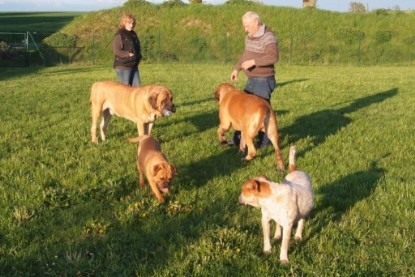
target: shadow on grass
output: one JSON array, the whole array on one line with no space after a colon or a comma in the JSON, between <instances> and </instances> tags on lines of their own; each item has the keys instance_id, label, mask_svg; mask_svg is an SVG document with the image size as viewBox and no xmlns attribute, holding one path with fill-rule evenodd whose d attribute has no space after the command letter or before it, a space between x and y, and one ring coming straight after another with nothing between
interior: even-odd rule
<instances>
[{"instance_id":1,"label":"shadow on grass","mask_svg":"<svg viewBox=\"0 0 415 277\"><path fill-rule=\"evenodd\" d=\"M375 190L380 180L385 175L386 170L377 166L377 161L373 161L367 170L356 172L323 187L318 190L318 194L322 197L318 207L314 208L310 217L314 217L316 222L312 233L318 235L324 227L325 227L330 223L341 221L343 214L349 211L358 203L369 197Z\"/></svg>"},{"instance_id":2,"label":"shadow on grass","mask_svg":"<svg viewBox=\"0 0 415 277\"><path fill-rule=\"evenodd\" d=\"M276 90L277 89L281 87L283 87L290 84L300 82L306 81L309 79L296 79L292 80L283 82L277 82Z\"/></svg>"},{"instance_id":3,"label":"shadow on grass","mask_svg":"<svg viewBox=\"0 0 415 277\"><path fill-rule=\"evenodd\" d=\"M348 106L337 109L328 109L320 111L304 116L300 117L290 126L280 129L280 135L283 136L288 135L289 139L288 140L290 144L294 144L300 140L309 137L313 138L310 146L297 152L298 157L303 156L308 151L324 142L328 136L332 135L351 123L352 120L348 117L346 115L367 107L374 104L383 102L383 101L396 95L400 89L397 88L391 88L393 89L358 99L352 101Z\"/></svg>"}]
</instances>

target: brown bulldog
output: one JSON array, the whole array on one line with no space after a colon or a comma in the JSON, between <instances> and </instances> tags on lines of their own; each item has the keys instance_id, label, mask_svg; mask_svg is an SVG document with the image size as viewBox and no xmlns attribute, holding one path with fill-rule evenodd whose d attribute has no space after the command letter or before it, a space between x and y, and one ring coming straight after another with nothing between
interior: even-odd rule
<instances>
[{"instance_id":1,"label":"brown bulldog","mask_svg":"<svg viewBox=\"0 0 415 277\"><path fill-rule=\"evenodd\" d=\"M144 188L144 175L145 175L154 193L159 201L163 203L165 200L162 195L162 193L168 193L171 182L173 177L176 173L176 167L169 163L165 155L161 152L161 148L159 142L151 136L147 135L143 135L138 137L128 139L130 142L139 143L137 151L137 169L139 173L139 184L140 188Z\"/></svg>"},{"instance_id":2,"label":"brown bulldog","mask_svg":"<svg viewBox=\"0 0 415 277\"><path fill-rule=\"evenodd\" d=\"M151 134L153 124L158 117L168 116L174 113L176 110L173 100L172 92L166 87L159 85L155 85L132 87L122 84L110 81L97 82L92 85L90 98L92 122L91 131L92 143L98 144L98 139L96 133L97 124L101 114L103 117L100 127L100 133L102 141L106 141L106 131L112 115L116 115L127 119L137 123L138 135Z\"/></svg>"},{"instance_id":3,"label":"brown bulldog","mask_svg":"<svg viewBox=\"0 0 415 277\"><path fill-rule=\"evenodd\" d=\"M231 85L227 83L221 83L214 92L215 97L219 102L219 114L220 124L217 130L217 137L221 144L227 144L225 134L231 127L235 130L241 130L240 152L244 152L247 145L248 152L244 159L247 160L252 160L256 154L256 151L253 142L255 137L259 131L265 132L274 146L278 169L284 171L284 166L281 153L279 146L279 137L277 119L269 103L260 97L242 92Z\"/></svg>"}]
</instances>

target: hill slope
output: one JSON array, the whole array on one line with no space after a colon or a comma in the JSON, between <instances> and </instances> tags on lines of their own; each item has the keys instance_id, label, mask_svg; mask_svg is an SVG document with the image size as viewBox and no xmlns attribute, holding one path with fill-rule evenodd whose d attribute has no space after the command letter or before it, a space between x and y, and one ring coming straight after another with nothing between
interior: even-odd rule
<instances>
[{"instance_id":1,"label":"hill slope","mask_svg":"<svg viewBox=\"0 0 415 277\"><path fill-rule=\"evenodd\" d=\"M191 5L177 6L155 5L140 5L131 8L121 7L87 14L78 18L61 30L65 35L76 39L76 44L85 48L79 59L106 63L112 60L111 42L117 29L119 19L125 11L137 16L136 31L140 37L143 46L144 62L172 61L185 62L233 62L242 50L245 34L241 24L241 17L247 10L254 10L259 13L263 22L274 30L279 39L282 63L311 64L352 64L407 63L415 60L413 48L415 44L415 14L397 13L390 14L380 11L367 14L338 13L314 9L298 9L283 7L274 7L262 5Z\"/></svg>"}]
</instances>

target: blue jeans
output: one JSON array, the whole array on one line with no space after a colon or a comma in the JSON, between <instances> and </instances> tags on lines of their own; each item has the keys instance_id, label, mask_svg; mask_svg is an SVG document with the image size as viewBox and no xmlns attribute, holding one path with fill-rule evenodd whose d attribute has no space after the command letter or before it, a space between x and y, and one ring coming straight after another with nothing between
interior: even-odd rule
<instances>
[{"instance_id":1,"label":"blue jeans","mask_svg":"<svg viewBox=\"0 0 415 277\"><path fill-rule=\"evenodd\" d=\"M131 86L139 86L140 84L140 77L139 70L138 68L136 69L127 70L121 69L115 69L116 73L118 77L118 81L121 83Z\"/></svg>"},{"instance_id":2,"label":"blue jeans","mask_svg":"<svg viewBox=\"0 0 415 277\"><path fill-rule=\"evenodd\" d=\"M270 103L271 95L274 90L276 86L275 76L270 76L268 77L256 77L248 78L247 82L245 86L244 91L250 94L253 94L260 97L264 99L268 102Z\"/></svg>"}]
</instances>

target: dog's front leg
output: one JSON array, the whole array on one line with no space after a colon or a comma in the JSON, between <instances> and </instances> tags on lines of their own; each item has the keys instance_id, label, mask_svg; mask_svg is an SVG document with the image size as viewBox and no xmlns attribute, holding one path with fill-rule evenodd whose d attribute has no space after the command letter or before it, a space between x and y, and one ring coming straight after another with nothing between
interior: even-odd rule
<instances>
[{"instance_id":1,"label":"dog's front leg","mask_svg":"<svg viewBox=\"0 0 415 277\"><path fill-rule=\"evenodd\" d=\"M277 221L276 225L276 229L274 237L274 240L280 240L281 238L281 227L279 223Z\"/></svg>"},{"instance_id":2,"label":"dog's front leg","mask_svg":"<svg viewBox=\"0 0 415 277\"><path fill-rule=\"evenodd\" d=\"M292 228L292 224L288 224L285 226L283 226L283 232L281 248L280 253L280 262L284 264L285 264L289 262L288 257L288 248L291 234Z\"/></svg>"},{"instance_id":3,"label":"dog's front leg","mask_svg":"<svg viewBox=\"0 0 415 277\"><path fill-rule=\"evenodd\" d=\"M227 145L226 136L225 138L224 133L228 130L220 126L219 127L217 130L217 137L219 141L222 145Z\"/></svg>"},{"instance_id":4,"label":"dog's front leg","mask_svg":"<svg viewBox=\"0 0 415 277\"><path fill-rule=\"evenodd\" d=\"M138 135L139 136L146 134L146 131L147 127L145 126L148 124L140 121L137 121L137 125Z\"/></svg>"},{"instance_id":5,"label":"dog's front leg","mask_svg":"<svg viewBox=\"0 0 415 277\"><path fill-rule=\"evenodd\" d=\"M270 236L270 219L266 217L263 217L262 220L263 237L264 245L263 250L264 254L269 254L271 253L271 249Z\"/></svg>"},{"instance_id":6,"label":"dog's front leg","mask_svg":"<svg viewBox=\"0 0 415 277\"><path fill-rule=\"evenodd\" d=\"M150 185L153 192L157 198L162 204L163 202L164 204L165 200L159 190L156 184L153 180L149 180Z\"/></svg>"},{"instance_id":7,"label":"dog's front leg","mask_svg":"<svg viewBox=\"0 0 415 277\"><path fill-rule=\"evenodd\" d=\"M152 122L144 124L144 131L145 133L143 134L151 135L152 129L154 123Z\"/></svg>"},{"instance_id":8,"label":"dog's front leg","mask_svg":"<svg viewBox=\"0 0 415 277\"><path fill-rule=\"evenodd\" d=\"M144 175L142 171L141 171L139 166L137 161L137 167L139 174L139 187L142 188L143 188L145 184L144 181Z\"/></svg>"}]
</instances>

